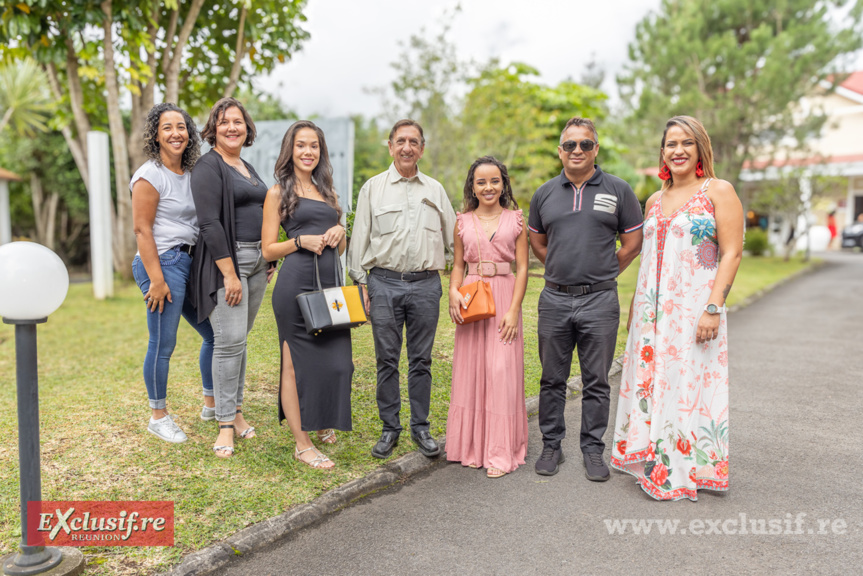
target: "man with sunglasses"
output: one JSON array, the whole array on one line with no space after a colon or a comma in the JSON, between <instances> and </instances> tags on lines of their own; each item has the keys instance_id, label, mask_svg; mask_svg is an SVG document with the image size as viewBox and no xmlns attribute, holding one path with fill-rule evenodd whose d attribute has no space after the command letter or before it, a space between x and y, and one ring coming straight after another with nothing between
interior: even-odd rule
<instances>
[{"instance_id":1,"label":"man with sunglasses","mask_svg":"<svg viewBox=\"0 0 863 576\"><path fill-rule=\"evenodd\" d=\"M542 370L539 407L539 423L543 438L543 451L534 468L539 475L554 475L565 458L560 443L565 436L564 411L573 350L577 348L582 377L582 411L580 443L588 480L606 481L611 474L601 455L605 447L602 437L608 425L610 394L608 375L614 355L620 314L616 279L641 250L643 217L640 205L630 186L621 179L603 172L595 162L599 150L596 130L591 120L574 116L568 121L561 135L558 154L563 166L561 174L541 186L531 199L529 218L530 243L535 256L545 264L545 286L538 303L538 342ZM622 245L615 249L618 236Z\"/></svg>"}]
</instances>

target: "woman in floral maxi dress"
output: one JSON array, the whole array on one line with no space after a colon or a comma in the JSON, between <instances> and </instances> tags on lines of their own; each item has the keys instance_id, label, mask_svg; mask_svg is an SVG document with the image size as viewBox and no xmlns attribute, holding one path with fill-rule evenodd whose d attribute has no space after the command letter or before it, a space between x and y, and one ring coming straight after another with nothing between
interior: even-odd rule
<instances>
[{"instance_id":1,"label":"woman in floral maxi dress","mask_svg":"<svg viewBox=\"0 0 863 576\"><path fill-rule=\"evenodd\" d=\"M521 307L527 284L528 242L522 214L513 197L506 167L493 157L486 156L475 161L469 171L465 185L465 213L458 214L455 235L455 257L450 283L450 317L456 325L454 348L451 397L447 423L447 459L474 468L486 467L488 478L500 478L523 464L527 448L527 419L524 391L523 337ZM460 311L465 302L458 290L460 286L482 279L477 273L477 265L483 266L480 271L491 286L496 314L494 318L463 324ZM511 272L511 261L516 261L516 277Z\"/></svg>"},{"instance_id":2,"label":"woman in floral maxi dress","mask_svg":"<svg viewBox=\"0 0 863 576\"><path fill-rule=\"evenodd\" d=\"M697 489L728 490L729 469L727 328L724 304L741 260L743 240L743 209L732 185L714 177L712 147L704 127L695 118L680 116L669 119L662 140L660 160L663 188L647 201L639 275L630 313L629 335L624 360L611 463L614 468L632 474L646 493L658 500L697 499Z\"/></svg>"}]
</instances>

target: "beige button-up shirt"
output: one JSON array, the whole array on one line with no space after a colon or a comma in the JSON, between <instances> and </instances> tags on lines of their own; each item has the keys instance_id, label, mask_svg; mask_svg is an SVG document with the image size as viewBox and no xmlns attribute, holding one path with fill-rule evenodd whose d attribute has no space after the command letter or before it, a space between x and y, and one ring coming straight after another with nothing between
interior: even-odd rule
<instances>
[{"instance_id":1,"label":"beige button-up shirt","mask_svg":"<svg viewBox=\"0 0 863 576\"><path fill-rule=\"evenodd\" d=\"M411 178L402 177L392 163L387 171L368 180L359 192L347 260L349 276L357 283L367 283L367 272L375 267L401 272L412 272L428 270L441 270L445 268L445 251L454 252L453 236L456 217L450 201L442 185L419 171Z\"/></svg>"}]
</instances>

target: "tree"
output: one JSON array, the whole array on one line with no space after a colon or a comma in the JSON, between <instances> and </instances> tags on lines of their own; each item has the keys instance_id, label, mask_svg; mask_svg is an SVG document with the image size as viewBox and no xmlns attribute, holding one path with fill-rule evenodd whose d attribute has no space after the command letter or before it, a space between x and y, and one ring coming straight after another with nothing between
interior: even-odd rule
<instances>
[{"instance_id":1,"label":"tree","mask_svg":"<svg viewBox=\"0 0 863 576\"><path fill-rule=\"evenodd\" d=\"M30 237L58 253L68 265L86 265L89 254L89 245L79 240L87 234L89 219L89 206L87 192L76 169L74 161L61 134L55 131L37 132L32 138L11 139L7 138L0 139L0 158L3 166L17 173L29 175L23 182L10 182L10 202L14 217L13 230L14 235Z\"/></svg>"},{"instance_id":2,"label":"tree","mask_svg":"<svg viewBox=\"0 0 863 576\"><path fill-rule=\"evenodd\" d=\"M462 187L464 175L470 162L464 165L466 159L462 126L458 119L461 108L458 93L463 87L469 64L458 59L455 46L449 39L450 25L449 20L454 14L444 15L442 29L435 36L427 37L425 28L411 36L398 59L390 65L396 70L396 77L390 85L392 99L388 99L384 90L385 121L390 125L402 118L412 118L422 125L427 145L423 158L423 170L441 182L451 197Z\"/></svg>"},{"instance_id":3,"label":"tree","mask_svg":"<svg viewBox=\"0 0 863 576\"><path fill-rule=\"evenodd\" d=\"M526 208L531 196L540 185L560 171L560 162L556 152L561 133L568 119L577 115L599 120L604 116L602 105L607 96L598 90L565 80L552 88L535 82L539 72L531 66L520 63L502 65L493 59L478 75L468 79L470 90L465 99L461 123L471 128L467 131L468 157L471 161L476 157L491 154L506 164L512 181L514 195L521 205ZM600 151L605 159L613 153L612 148L606 149L604 139ZM465 165L462 174L462 183L467 170Z\"/></svg>"},{"instance_id":4,"label":"tree","mask_svg":"<svg viewBox=\"0 0 863 576\"><path fill-rule=\"evenodd\" d=\"M135 243L131 231L131 200L127 191L131 171L146 161L141 146L145 114L155 103L157 89L166 101L176 102L194 115L202 114L219 97L231 94L253 74L271 70L276 63L285 61L309 35L297 25L304 20L301 10L306 0L192 0L182 3L177 0L114 0L69 2L62 0L3 1L4 14L0 22L0 49L7 58L31 56L40 62L47 74L52 95L67 108L56 120L86 186L88 182L86 134L94 127L107 128L111 136L115 185L114 242L115 268L128 276ZM132 103L127 120L120 103L125 101Z\"/></svg>"},{"instance_id":5,"label":"tree","mask_svg":"<svg viewBox=\"0 0 863 576\"><path fill-rule=\"evenodd\" d=\"M9 125L19 137L33 137L37 131L47 131L46 121L53 105L45 87L46 81L45 76L35 60L28 58L18 62L7 64L0 69L0 136Z\"/></svg>"},{"instance_id":6,"label":"tree","mask_svg":"<svg viewBox=\"0 0 863 576\"><path fill-rule=\"evenodd\" d=\"M681 113L699 118L709 131L720 176L736 185L745 161L766 153L780 157L787 152L786 144L797 149L799 142L819 134L826 118L817 110L802 115L795 105L819 89L819 80L842 80L834 74L842 69L844 58L861 47L861 0L663 0L659 12L650 14L637 25L635 41L629 46L629 65L618 79L622 96L630 108L629 137L642 156L657 160L660 135L668 118Z\"/></svg>"}]
</instances>

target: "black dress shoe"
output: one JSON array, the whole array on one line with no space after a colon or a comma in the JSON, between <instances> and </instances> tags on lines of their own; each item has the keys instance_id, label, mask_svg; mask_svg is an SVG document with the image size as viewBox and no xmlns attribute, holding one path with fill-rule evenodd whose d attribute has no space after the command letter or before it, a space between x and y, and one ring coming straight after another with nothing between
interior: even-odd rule
<instances>
[{"instance_id":1,"label":"black dress shoe","mask_svg":"<svg viewBox=\"0 0 863 576\"><path fill-rule=\"evenodd\" d=\"M384 431L378 441L372 449L372 456L381 459L387 459L392 453L393 449L397 446L398 442L399 433L394 431Z\"/></svg>"},{"instance_id":2,"label":"black dress shoe","mask_svg":"<svg viewBox=\"0 0 863 576\"><path fill-rule=\"evenodd\" d=\"M440 448L434 439L426 429L421 431L411 431L411 440L417 445L420 452L425 456L431 458L438 456L440 453Z\"/></svg>"}]
</instances>

